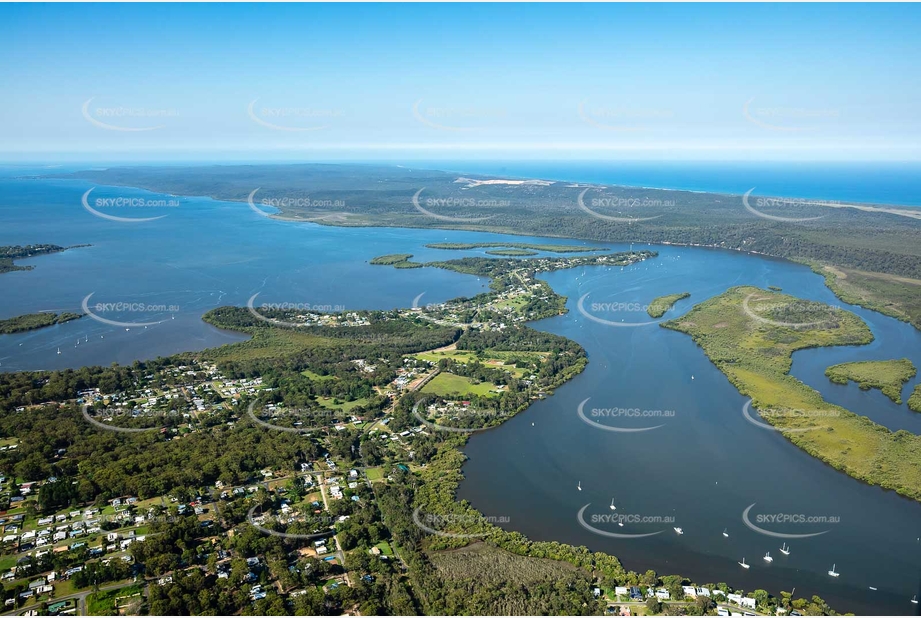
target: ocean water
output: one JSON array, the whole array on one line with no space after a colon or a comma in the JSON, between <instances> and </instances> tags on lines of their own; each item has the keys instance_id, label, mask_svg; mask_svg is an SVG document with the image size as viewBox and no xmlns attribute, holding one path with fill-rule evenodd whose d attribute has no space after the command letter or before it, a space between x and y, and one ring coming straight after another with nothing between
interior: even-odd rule
<instances>
[{"instance_id":1,"label":"ocean water","mask_svg":"<svg viewBox=\"0 0 921 618\"><path fill-rule=\"evenodd\" d=\"M686 335L656 327L612 328L585 318L575 305L586 293L591 302L647 303L657 295L691 291L667 316L672 317L736 284L775 285L796 296L844 306L866 320L877 339L869 346L807 350L795 354L792 373L828 398L889 428L921 432L921 417L875 392L831 384L822 374L828 365L853 360L908 357L921 366L921 333L905 323L839 302L810 269L781 260L712 249L650 246L660 257L622 269L593 267L550 273L545 279L568 299L569 314L533 325L575 339L587 349L590 361L587 370L510 422L471 437L460 495L488 515L509 517L508 527L536 539L570 542L613 553L630 569L685 574L702 583L723 581L743 589L797 590L797 596L819 594L841 611L910 615L918 607L909 603L921 580L921 504L856 481L812 458L775 432L750 423L742 414L744 399ZM90 293L89 306L121 303L120 308L95 311L123 327L87 318L29 333L0 336L0 370L49 369L136 360L239 341L242 337L204 325L200 315L216 306L245 304L256 293L260 302L297 303L332 309L394 308L439 301L483 292L488 281L438 269L399 270L367 264L372 257L388 253L412 253L421 261L483 254L482 250L451 252L424 248L428 242L526 241L558 243L562 240L455 231L329 227L271 220L253 213L245 204L156 194L136 189L97 187L92 196L178 201L178 206L148 209L151 216L167 216L147 223L122 223L96 218L82 207L81 198L92 185L79 181L21 179L44 169L0 168L0 244L48 243L91 246L22 261L36 269L0 275L0 318L48 309L77 311ZM822 535L791 541L791 556L779 554L780 539L758 534L742 524L741 512L753 503L759 512L839 517ZM579 509L588 504L586 515L606 513L613 498L622 512L675 517L661 535L619 541L589 532L576 521ZM583 400L597 407L673 410L675 414L660 429L636 434L612 434L587 425L576 412ZM481 173L533 176L599 182L586 167L485 169ZM745 572L735 563L744 557L753 567ZM776 558L770 565L760 559L767 550ZM841 578L826 575L834 563ZM672 525L682 526L686 534L674 535ZM716 184L719 174L703 179Z\"/></svg>"}]
</instances>

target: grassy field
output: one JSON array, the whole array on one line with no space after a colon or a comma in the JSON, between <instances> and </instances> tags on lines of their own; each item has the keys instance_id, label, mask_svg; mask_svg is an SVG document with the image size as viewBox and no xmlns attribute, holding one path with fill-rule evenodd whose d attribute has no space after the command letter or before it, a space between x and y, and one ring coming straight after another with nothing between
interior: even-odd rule
<instances>
[{"instance_id":1,"label":"grassy field","mask_svg":"<svg viewBox=\"0 0 921 618\"><path fill-rule=\"evenodd\" d=\"M647 312L651 317L656 318L662 317L668 310L670 310L677 301L690 297L690 293L685 292L676 294L667 295L655 298L647 308Z\"/></svg>"},{"instance_id":2,"label":"grassy field","mask_svg":"<svg viewBox=\"0 0 921 618\"><path fill-rule=\"evenodd\" d=\"M548 353L526 352L507 352L490 350L479 360L474 352L461 350L445 350L436 352L424 352L413 355L417 358L437 364L440 359L449 358L457 362L468 363L474 361L510 372L517 378L534 372L534 368L520 368L515 366L516 360L521 359L539 366Z\"/></svg>"},{"instance_id":3,"label":"grassy field","mask_svg":"<svg viewBox=\"0 0 921 618\"><path fill-rule=\"evenodd\" d=\"M384 478L384 474L383 469L379 467L365 469L366 474L369 480L373 482L378 481Z\"/></svg>"},{"instance_id":4,"label":"grassy field","mask_svg":"<svg viewBox=\"0 0 921 618\"><path fill-rule=\"evenodd\" d=\"M847 410L824 401L821 394L789 375L792 353L800 349L823 346L864 344L872 341L872 334L860 318L848 312L828 310L827 315L818 327L802 327L777 326L752 318L742 305L746 299L769 303L773 307L787 307L788 312L802 302L792 297L751 287L736 287L698 305L680 319L667 322L662 326L690 334L711 360L743 394L752 398L754 407L792 442L812 455L855 478L890 489L917 500L921 500L921 437L905 431L893 432Z\"/></svg>"},{"instance_id":5,"label":"grassy field","mask_svg":"<svg viewBox=\"0 0 921 618\"><path fill-rule=\"evenodd\" d=\"M353 408L367 404L368 400L364 398L358 399L354 401L340 401L340 403L334 403L334 398L322 397L317 397L317 400L323 407L348 412L352 410Z\"/></svg>"},{"instance_id":6,"label":"grassy field","mask_svg":"<svg viewBox=\"0 0 921 618\"><path fill-rule=\"evenodd\" d=\"M908 358L894 360L854 362L835 365L828 368L825 373L833 383L846 384L850 381L858 382L860 389L878 388L888 397L896 403L901 404L901 392L903 385L916 375L916 368Z\"/></svg>"},{"instance_id":7,"label":"grassy field","mask_svg":"<svg viewBox=\"0 0 921 618\"><path fill-rule=\"evenodd\" d=\"M135 585L108 591L93 593L86 597L87 611L89 615L105 616L115 616L120 614L116 608L116 598L129 597L141 593L142 589L141 585ZM124 599L121 603L129 603L129 599ZM140 603L140 597L136 602Z\"/></svg>"},{"instance_id":8,"label":"grassy field","mask_svg":"<svg viewBox=\"0 0 921 618\"><path fill-rule=\"evenodd\" d=\"M808 263L813 270L824 277L827 286L844 302L868 308L910 323L921 330L921 280L880 273L869 272L814 263Z\"/></svg>"},{"instance_id":9,"label":"grassy field","mask_svg":"<svg viewBox=\"0 0 921 618\"><path fill-rule=\"evenodd\" d=\"M442 372L426 384L422 389L422 393L429 393L444 397L451 394L468 395L473 394L483 396L487 396L497 387L489 382L483 382L476 385L468 378L451 374L446 372Z\"/></svg>"},{"instance_id":10,"label":"grassy field","mask_svg":"<svg viewBox=\"0 0 921 618\"><path fill-rule=\"evenodd\" d=\"M324 381L335 380L337 377L330 375L321 375L309 370L305 370L300 373L303 375L314 381Z\"/></svg>"}]
</instances>

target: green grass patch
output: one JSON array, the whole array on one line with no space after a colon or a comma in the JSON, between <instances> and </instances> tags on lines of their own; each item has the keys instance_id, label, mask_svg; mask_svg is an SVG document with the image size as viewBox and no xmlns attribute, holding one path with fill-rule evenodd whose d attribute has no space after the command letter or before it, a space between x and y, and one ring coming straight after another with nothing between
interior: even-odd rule
<instances>
[{"instance_id":1,"label":"green grass patch","mask_svg":"<svg viewBox=\"0 0 921 618\"><path fill-rule=\"evenodd\" d=\"M320 382L325 381L335 380L337 376L327 375L321 375L309 370L305 370L300 373L303 375L314 381Z\"/></svg>"},{"instance_id":2,"label":"green grass patch","mask_svg":"<svg viewBox=\"0 0 921 618\"><path fill-rule=\"evenodd\" d=\"M129 597L142 593L142 585L133 585L113 590L97 592L88 595L86 599L87 611L89 615L106 616L110 616L119 615L116 604L117 599L124 597ZM128 603L129 599L122 599L121 603Z\"/></svg>"},{"instance_id":3,"label":"green grass patch","mask_svg":"<svg viewBox=\"0 0 921 618\"><path fill-rule=\"evenodd\" d=\"M384 474L383 469L379 467L365 469L366 474L369 480L373 482L378 481L384 478Z\"/></svg>"},{"instance_id":4,"label":"green grass patch","mask_svg":"<svg viewBox=\"0 0 921 618\"><path fill-rule=\"evenodd\" d=\"M456 394L461 396L474 394L481 396L489 396L496 387L495 384L488 382L474 383L471 379L445 372L442 372L426 384L422 389L422 393L429 393L444 397L449 395Z\"/></svg>"},{"instance_id":5,"label":"green grass patch","mask_svg":"<svg viewBox=\"0 0 921 618\"><path fill-rule=\"evenodd\" d=\"M905 431L894 432L863 417L824 401L821 394L789 375L793 352L805 348L840 345L858 345L870 343L874 337L865 323L855 314L748 286L731 289L696 306L682 318L666 322L661 326L689 334L711 360L752 403L766 421L778 428L789 440L810 454L855 478L889 489L921 501L921 437ZM818 324L814 326L779 326L762 320L776 320L779 316L799 317L798 322Z\"/></svg>"},{"instance_id":6,"label":"green grass patch","mask_svg":"<svg viewBox=\"0 0 921 618\"><path fill-rule=\"evenodd\" d=\"M908 358L895 360L852 362L835 365L827 368L825 374L833 382L837 384L846 384L850 381L856 382L862 390L868 390L874 388L880 389L885 395L898 404L902 404L901 393L903 385L916 375L916 368Z\"/></svg>"},{"instance_id":7,"label":"green grass patch","mask_svg":"<svg viewBox=\"0 0 921 618\"><path fill-rule=\"evenodd\" d=\"M348 412L359 406L365 405L368 403L368 399L362 398L352 401L344 401L340 400L337 404L335 398L323 397L318 397L317 400L323 407Z\"/></svg>"},{"instance_id":8,"label":"green grass patch","mask_svg":"<svg viewBox=\"0 0 921 618\"><path fill-rule=\"evenodd\" d=\"M538 255L538 252L532 250L526 249L506 248L508 249L497 249L487 250L485 253L490 255L512 257L522 257Z\"/></svg>"}]
</instances>

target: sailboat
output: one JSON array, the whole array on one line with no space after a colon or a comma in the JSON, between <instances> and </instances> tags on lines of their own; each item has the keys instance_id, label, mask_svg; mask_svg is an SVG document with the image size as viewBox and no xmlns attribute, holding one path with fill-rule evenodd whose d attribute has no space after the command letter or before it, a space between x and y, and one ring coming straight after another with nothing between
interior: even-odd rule
<instances>
[{"instance_id":1,"label":"sailboat","mask_svg":"<svg viewBox=\"0 0 921 618\"><path fill-rule=\"evenodd\" d=\"M57 354L60 355L61 353L60 348L57 348Z\"/></svg>"},{"instance_id":2,"label":"sailboat","mask_svg":"<svg viewBox=\"0 0 921 618\"><path fill-rule=\"evenodd\" d=\"M785 555L789 555L790 553L790 549L791 548L787 547L785 541L783 545L780 549L781 553Z\"/></svg>"},{"instance_id":3,"label":"sailboat","mask_svg":"<svg viewBox=\"0 0 921 618\"><path fill-rule=\"evenodd\" d=\"M769 552L767 552L763 558L766 562L770 563L773 562L773 557L771 557Z\"/></svg>"},{"instance_id":4,"label":"sailboat","mask_svg":"<svg viewBox=\"0 0 921 618\"><path fill-rule=\"evenodd\" d=\"M840 573L836 572L835 568L837 567L834 563L832 569L828 571L828 574L833 577L839 577Z\"/></svg>"},{"instance_id":5,"label":"sailboat","mask_svg":"<svg viewBox=\"0 0 921 618\"><path fill-rule=\"evenodd\" d=\"M729 536L729 535L726 528L724 528L724 531L722 533L723 536L728 538Z\"/></svg>"},{"instance_id":6,"label":"sailboat","mask_svg":"<svg viewBox=\"0 0 921 618\"><path fill-rule=\"evenodd\" d=\"M614 500L613 497L609 508L612 510L616 510L616 507L614 503Z\"/></svg>"},{"instance_id":7,"label":"sailboat","mask_svg":"<svg viewBox=\"0 0 921 618\"><path fill-rule=\"evenodd\" d=\"M911 600L911 602L914 604L918 604L917 594L916 596L915 594Z\"/></svg>"},{"instance_id":8,"label":"sailboat","mask_svg":"<svg viewBox=\"0 0 921 618\"><path fill-rule=\"evenodd\" d=\"M581 485L581 481L579 481L577 485L577 489L580 491L582 490Z\"/></svg>"},{"instance_id":9,"label":"sailboat","mask_svg":"<svg viewBox=\"0 0 921 618\"><path fill-rule=\"evenodd\" d=\"M745 558L743 557L742 561L738 563L741 566L746 569L750 569L750 565L745 563Z\"/></svg>"},{"instance_id":10,"label":"sailboat","mask_svg":"<svg viewBox=\"0 0 921 618\"><path fill-rule=\"evenodd\" d=\"M678 527L673 527L674 531L679 535L683 535L684 533L682 528Z\"/></svg>"}]
</instances>

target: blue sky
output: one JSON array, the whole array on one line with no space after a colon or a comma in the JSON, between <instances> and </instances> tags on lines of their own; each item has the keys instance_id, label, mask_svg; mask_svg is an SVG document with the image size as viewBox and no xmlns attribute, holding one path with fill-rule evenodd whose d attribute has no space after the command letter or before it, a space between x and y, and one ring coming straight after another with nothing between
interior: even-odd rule
<instances>
[{"instance_id":1,"label":"blue sky","mask_svg":"<svg viewBox=\"0 0 921 618\"><path fill-rule=\"evenodd\" d=\"M452 159L921 160L921 80L917 80L921 48L921 7L914 5L665 5L520 5L162 5L5 5L0 5L0 160L231 160Z\"/></svg>"}]
</instances>

